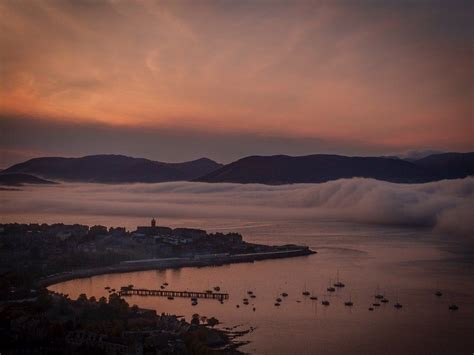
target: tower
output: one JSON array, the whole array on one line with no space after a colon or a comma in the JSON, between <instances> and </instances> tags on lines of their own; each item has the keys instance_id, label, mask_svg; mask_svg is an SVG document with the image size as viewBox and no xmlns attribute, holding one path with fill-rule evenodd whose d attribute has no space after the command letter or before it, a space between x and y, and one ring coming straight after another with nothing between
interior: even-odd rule
<instances>
[{"instance_id":1,"label":"tower","mask_svg":"<svg viewBox=\"0 0 474 355\"><path fill-rule=\"evenodd\" d=\"M152 228L156 227L156 221L154 217L151 221L151 227L154 227Z\"/></svg>"}]
</instances>

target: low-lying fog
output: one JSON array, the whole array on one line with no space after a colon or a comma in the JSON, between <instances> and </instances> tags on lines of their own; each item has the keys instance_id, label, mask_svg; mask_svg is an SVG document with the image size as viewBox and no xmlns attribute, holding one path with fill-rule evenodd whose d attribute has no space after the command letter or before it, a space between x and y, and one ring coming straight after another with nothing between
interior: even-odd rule
<instances>
[{"instance_id":1,"label":"low-lying fog","mask_svg":"<svg viewBox=\"0 0 474 355\"><path fill-rule=\"evenodd\" d=\"M117 185L95 184L75 184L65 183L55 186L25 187L18 191L0 191L0 217L2 222L74 222L74 216L90 216L92 224L99 220L98 216L114 217L118 225L124 225L120 219L153 217L182 219L217 218L248 220L252 221L282 219L321 221L331 220L363 223L429 227L448 233L470 236L474 234L474 219L472 215L474 208L474 178L442 181L415 185L395 184L368 179L354 178L318 184L300 184L279 186L228 184L214 184L186 182Z\"/></svg>"}]
</instances>

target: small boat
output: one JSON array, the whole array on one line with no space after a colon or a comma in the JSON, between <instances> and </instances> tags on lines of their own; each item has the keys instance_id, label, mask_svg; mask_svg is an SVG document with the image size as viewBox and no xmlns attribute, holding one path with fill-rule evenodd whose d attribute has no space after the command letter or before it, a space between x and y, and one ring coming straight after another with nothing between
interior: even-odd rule
<instances>
[{"instance_id":1,"label":"small boat","mask_svg":"<svg viewBox=\"0 0 474 355\"><path fill-rule=\"evenodd\" d=\"M220 291L220 287L219 286L215 286L217 287L214 287L214 290L218 292Z\"/></svg>"},{"instance_id":2,"label":"small boat","mask_svg":"<svg viewBox=\"0 0 474 355\"><path fill-rule=\"evenodd\" d=\"M170 285L166 282L162 284L165 286L167 286Z\"/></svg>"},{"instance_id":3,"label":"small boat","mask_svg":"<svg viewBox=\"0 0 474 355\"><path fill-rule=\"evenodd\" d=\"M344 303L345 306L352 307L353 305L353 301L352 303L351 295L349 299L349 300Z\"/></svg>"},{"instance_id":4,"label":"small boat","mask_svg":"<svg viewBox=\"0 0 474 355\"><path fill-rule=\"evenodd\" d=\"M300 300L296 300L297 303L301 303L301 301Z\"/></svg>"},{"instance_id":5,"label":"small boat","mask_svg":"<svg viewBox=\"0 0 474 355\"><path fill-rule=\"evenodd\" d=\"M107 286L103 288L106 290L110 290L110 288L111 287Z\"/></svg>"},{"instance_id":6,"label":"small boat","mask_svg":"<svg viewBox=\"0 0 474 355\"><path fill-rule=\"evenodd\" d=\"M302 295L307 296L311 295L310 294L310 293L311 292L307 291L306 287L306 283L305 281L304 288L302 294Z\"/></svg>"},{"instance_id":7,"label":"small boat","mask_svg":"<svg viewBox=\"0 0 474 355\"><path fill-rule=\"evenodd\" d=\"M435 296L440 297L443 295L441 291L437 291L436 293L435 291Z\"/></svg>"},{"instance_id":8,"label":"small boat","mask_svg":"<svg viewBox=\"0 0 474 355\"><path fill-rule=\"evenodd\" d=\"M378 307L382 304L378 303L373 303L374 308L375 307Z\"/></svg>"},{"instance_id":9,"label":"small boat","mask_svg":"<svg viewBox=\"0 0 474 355\"><path fill-rule=\"evenodd\" d=\"M289 295L285 292L284 291L281 295L281 296L286 297Z\"/></svg>"},{"instance_id":10,"label":"small boat","mask_svg":"<svg viewBox=\"0 0 474 355\"><path fill-rule=\"evenodd\" d=\"M243 298L243 302L248 302L248 299L247 298Z\"/></svg>"},{"instance_id":11,"label":"small boat","mask_svg":"<svg viewBox=\"0 0 474 355\"><path fill-rule=\"evenodd\" d=\"M240 304L239 306L237 303L236 308L240 308Z\"/></svg>"},{"instance_id":12,"label":"small boat","mask_svg":"<svg viewBox=\"0 0 474 355\"><path fill-rule=\"evenodd\" d=\"M251 295L252 293L253 295L253 291L247 291L247 294Z\"/></svg>"},{"instance_id":13,"label":"small boat","mask_svg":"<svg viewBox=\"0 0 474 355\"><path fill-rule=\"evenodd\" d=\"M191 300L192 302L196 302L199 300L195 297L192 297Z\"/></svg>"},{"instance_id":14,"label":"small boat","mask_svg":"<svg viewBox=\"0 0 474 355\"><path fill-rule=\"evenodd\" d=\"M327 300L324 300L320 303L325 306L329 306L330 304L331 303Z\"/></svg>"},{"instance_id":15,"label":"small boat","mask_svg":"<svg viewBox=\"0 0 474 355\"><path fill-rule=\"evenodd\" d=\"M401 304L397 302L394 306L396 309L399 309L403 307L402 304Z\"/></svg>"},{"instance_id":16,"label":"small boat","mask_svg":"<svg viewBox=\"0 0 474 355\"><path fill-rule=\"evenodd\" d=\"M334 282L334 286L340 288L346 287L345 286L345 284L340 281L339 278L339 269L337 272L337 280L335 284Z\"/></svg>"},{"instance_id":17,"label":"small boat","mask_svg":"<svg viewBox=\"0 0 474 355\"><path fill-rule=\"evenodd\" d=\"M195 306L199 303L196 301L192 301L191 305L194 306Z\"/></svg>"},{"instance_id":18,"label":"small boat","mask_svg":"<svg viewBox=\"0 0 474 355\"><path fill-rule=\"evenodd\" d=\"M456 304L452 304L449 306L449 310L455 311L459 309L459 308Z\"/></svg>"},{"instance_id":19,"label":"small boat","mask_svg":"<svg viewBox=\"0 0 474 355\"><path fill-rule=\"evenodd\" d=\"M244 301L243 303L244 305L248 305L250 303L248 301Z\"/></svg>"},{"instance_id":20,"label":"small boat","mask_svg":"<svg viewBox=\"0 0 474 355\"><path fill-rule=\"evenodd\" d=\"M388 303L390 301L388 299L384 298L380 300L382 301L380 302L384 303Z\"/></svg>"},{"instance_id":21,"label":"small boat","mask_svg":"<svg viewBox=\"0 0 474 355\"><path fill-rule=\"evenodd\" d=\"M252 298L256 298L256 295L252 294L249 296Z\"/></svg>"},{"instance_id":22,"label":"small boat","mask_svg":"<svg viewBox=\"0 0 474 355\"><path fill-rule=\"evenodd\" d=\"M256 308L254 306L253 309L254 313L256 310Z\"/></svg>"},{"instance_id":23,"label":"small boat","mask_svg":"<svg viewBox=\"0 0 474 355\"><path fill-rule=\"evenodd\" d=\"M331 286L332 287L328 287L327 290L329 292L335 292L336 289L335 288Z\"/></svg>"},{"instance_id":24,"label":"small boat","mask_svg":"<svg viewBox=\"0 0 474 355\"><path fill-rule=\"evenodd\" d=\"M276 301L278 302L282 302L282 299L281 298L277 298Z\"/></svg>"},{"instance_id":25,"label":"small boat","mask_svg":"<svg viewBox=\"0 0 474 355\"><path fill-rule=\"evenodd\" d=\"M280 306L280 303L276 302L278 303L273 304L276 306Z\"/></svg>"},{"instance_id":26,"label":"small boat","mask_svg":"<svg viewBox=\"0 0 474 355\"><path fill-rule=\"evenodd\" d=\"M374 298L377 299L383 299L384 297L384 295L379 292L379 286L377 285L376 291L374 295Z\"/></svg>"},{"instance_id":27,"label":"small boat","mask_svg":"<svg viewBox=\"0 0 474 355\"><path fill-rule=\"evenodd\" d=\"M166 287L162 285L161 284L160 289L164 289Z\"/></svg>"},{"instance_id":28,"label":"small boat","mask_svg":"<svg viewBox=\"0 0 474 355\"><path fill-rule=\"evenodd\" d=\"M375 309L373 307L369 307L368 309L369 311L373 311Z\"/></svg>"},{"instance_id":29,"label":"small boat","mask_svg":"<svg viewBox=\"0 0 474 355\"><path fill-rule=\"evenodd\" d=\"M318 297L313 295L309 297L311 298L309 299L314 300L318 300Z\"/></svg>"},{"instance_id":30,"label":"small boat","mask_svg":"<svg viewBox=\"0 0 474 355\"><path fill-rule=\"evenodd\" d=\"M212 294L214 292L211 290L206 290L205 292L208 294Z\"/></svg>"},{"instance_id":31,"label":"small boat","mask_svg":"<svg viewBox=\"0 0 474 355\"><path fill-rule=\"evenodd\" d=\"M174 300L174 298L175 297L171 296L166 297L169 299L167 300Z\"/></svg>"}]
</instances>

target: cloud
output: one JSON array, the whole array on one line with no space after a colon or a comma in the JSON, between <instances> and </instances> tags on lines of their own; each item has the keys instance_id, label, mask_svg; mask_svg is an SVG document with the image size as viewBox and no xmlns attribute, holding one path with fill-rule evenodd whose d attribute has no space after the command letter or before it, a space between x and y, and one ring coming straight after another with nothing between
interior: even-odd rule
<instances>
[{"instance_id":1,"label":"cloud","mask_svg":"<svg viewBox=\"0 0 474 355\"><path fill-rule=\"evenodd\" d=\"M227 184L213 184L186 182L151 184L110 185L94 184L65 184L53 187L27 188L23 191L6 192L2 194L0 212L2 221L28 220L28 216L48 216L61 220L62 216L88 216L92 218L103 216L102 220L109 218L149 218L151 214L162 218L195 219L229 219L254 221L273 220L334 221L430 228L443 233L473 237L474 233L474 223L469 214L474 208L474 178L450 180L414 185L393 184L369 179L354 178L339 180L321 184L302 184L279 186Z\"/></svg>"}]
</instances>

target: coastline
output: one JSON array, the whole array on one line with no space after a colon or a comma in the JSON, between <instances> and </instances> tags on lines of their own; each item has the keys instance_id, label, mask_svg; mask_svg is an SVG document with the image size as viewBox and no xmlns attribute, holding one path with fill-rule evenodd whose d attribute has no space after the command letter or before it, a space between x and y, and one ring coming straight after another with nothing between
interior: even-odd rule
<instances>
[{"instance_id":1,"label":"coastline","mask_svg":"<svg viewBox=\"0 0 474 355\"><path fill-rule=\"evenodd\" d=\"M66 272L45 277L38 280L35 284L40 287L47 287L59 283L71 280L91 277L99 275L140 271L173 269L187 267L198 267L217 266L236 263L242 263L253 262L262 260L308 256L317 253L307 247L299 247L294 249L257 253L226 255L211 255L201 258L178 258L156 259L138 260L126 261L115 265L104 267Z\"/></svg>"}]
</instances>

